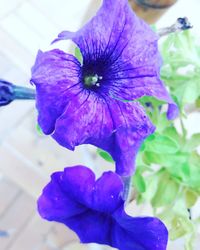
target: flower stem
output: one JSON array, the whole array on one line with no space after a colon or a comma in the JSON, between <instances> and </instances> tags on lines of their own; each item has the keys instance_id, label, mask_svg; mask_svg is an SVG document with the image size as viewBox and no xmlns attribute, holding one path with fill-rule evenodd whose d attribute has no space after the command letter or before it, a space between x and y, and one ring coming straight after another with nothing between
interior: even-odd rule
<instances>
[{"instance_id":1,"label":"flower stem","mask_svg":"<svg viewBox=\"0 0 200 250\"><path fill-rule=\"evenodd\" d=\"M193 27L190 23L187 17L183 17L185 18L178 18L176 22L172 25L168 27L159 29L157 33L161 37L168 35L172 33L174 33L190 29Z\"/></svg>"},{"instance_id":2,"label":"flower stem","mask_svg":"<svg viewBox=\"0 0 200 250\"><path fill-rule=\"evenodd\" d=\"M131 180L131 176L126 176L122 177L122 179L124 184L124 188L123 192L122 197L124 201L128 202L130 194Z\"/></svg>"},{"instance_id":3,"label":"flower stem","mask_svg":"<svg viewBox=\"0 0 200 250\"><path fill-rule=\"evenodd\" d=\"M184 123L182 118L180 115L180 122L182 133L184 140L186 140L187 135L187 131L184 125Z\"/></svg>"},{"instance_id":4,"label":"flower stem","mask_svg":"<svg viewBox=\"0 0 200 250\"><path fill-rule=\"evenodd\" d=\"M14 94L13 92L14 96L14 99L27 100L31 100L35 99L36 94L35 90L30 88L18 86L14 85L13 88Z\"/></svg>"},{"instance_id":5,"label":"flower stem","mask_svg":"<svg viewBox=\"0 0 200 250\"><path fill-rule=\"evenodd\" d=\"M28 88L27 87L17 86L10 82L0 79L0 106L4 106L9 104L10 103L15 100L34 100L36 96L36 93L34 89Z\"/></svg>"}]
</instances>

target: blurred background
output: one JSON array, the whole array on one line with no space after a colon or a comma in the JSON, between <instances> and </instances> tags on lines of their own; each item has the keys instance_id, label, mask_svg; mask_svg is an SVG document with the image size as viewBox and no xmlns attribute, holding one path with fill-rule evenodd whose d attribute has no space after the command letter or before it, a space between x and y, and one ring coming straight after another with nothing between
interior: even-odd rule
<instances>
[{"instance_id":1,"label":"blurred background","mask_svg":"<svg viewBox=\"0 0 200 250\"><path fill-rule=\"evenodd\" d=\"M36 128L37 123L36 119L37 115L34 106L34 102L29 101L25 102L19 101L0 109L0 250L55 250L104 249L103 247L94 245L83 246L79 244L75 235L69 230L60 224L43 221L38 215L36 211L36 200L41 191L42 187L48 182L50 173L56 170L61 170L65 166L70 166L82 163L92 167L95 165L98 173L98 166L109 168L113 167L97 157L92 147L79 147L75 153L66 150L57 145L51 138L45 137L38 132ZM44 49L48 48L49 44L57 35L61 30L70 30L75 31L81 27L95 12L101 4L101 0L43 0L39 1L35 0L0 0L0 77L19 85L29 86L30 69L33 64L38 48ZM149 13L138 10L140 14L146 17L149 22L154 22L157 16L163 15L158 22L158 27L164 27L173 24L177 18L187 16L194 26L194 32L200 36L199 32L200 28L200 15L199 17L200 4L199 0L180 0L165 13ZM192 114L186 125L190 131L200 132L200 119L198 114ZM170 250L184 250L181 241L168 246ZM89 158L86 151L90 151Z\"/></svg>"}]
</instances>

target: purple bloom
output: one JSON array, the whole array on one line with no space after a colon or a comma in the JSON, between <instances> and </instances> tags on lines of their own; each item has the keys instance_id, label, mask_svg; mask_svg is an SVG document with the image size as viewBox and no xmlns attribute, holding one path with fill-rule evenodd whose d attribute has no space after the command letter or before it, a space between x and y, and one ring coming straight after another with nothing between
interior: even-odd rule
<instances>
[{"instance_id":1,"label":"purple bloom","mask_svg":"<svg viewBox=\"0 0 200 250\"><path fill-rule=\"evenodd\" d=\"M38 122L45 134L50 134L61 145L74 151L75 146L82 144L91 144L108 151L116 162L116 170L118 174L126 176L132 174L134 167L135 156L143 140L154 131L154 127L147 116L142 106L135 100L143 96L153 96L169 103L168 118L173 119L177 114L177 108L160 80L159 75L161 60L157 44L157 35L141 20L135 15L128 4L128 0L103 0L102 6L94 18L80 30L74 33L66 31L62 32L56 40L72 39L80 49L83 57L83 66L74 56L57 49L45 52L39 51L35 64L32 70L32 77L31 82L35 84L37 92L37 107L39 114Z\"/></svg>"},{"instance_id":2,"label":"purple bloom","mask_svg":"<svg viewBox=\"0 0 200 250\"><path fill-rule=\"evenodd\" d=\"M121 197L123 189L123 184L120 177L116 174L112 172L106 172L97 180L95 180L95 175L89 168L82 166L68 167L62 172L57 172L52 175L50 183L44 188L43 192L38 201L38 209L41 216L50 221L56 221L64 224L75 232L79 237L82 243L91 243L106 244L121 250L165 250L167 245L168 233L166 227L159 219L151 217L132 217L126 214L124 210L124 203Z\"/></svg>"}]
</instances>

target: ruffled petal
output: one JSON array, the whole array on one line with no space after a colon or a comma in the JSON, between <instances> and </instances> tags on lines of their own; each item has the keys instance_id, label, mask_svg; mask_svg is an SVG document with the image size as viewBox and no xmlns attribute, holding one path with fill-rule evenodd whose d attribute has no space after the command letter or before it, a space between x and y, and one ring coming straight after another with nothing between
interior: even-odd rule
<instances>
[{"instance_id":1,"label":"ruffled petal","mask_svg":"<svg viewBox=\"0 0 200 250\"><path fill-rule=\"evenodd\" d=\"M64 172L62 176L60 184L62 188L62 190L66 192L73 200L77 200L86 206L97 211L102 212L110 213L117 209L123 202L121 196L123 189L123 184L121 178L116 174L112 172L105 172L99 179L95 181L95 176L93 172L89 168L82 166L78 166L72 167L65 168Z\"/></svg>"},{"instance_id":2,"label":"ruffled petal","mask_svg":"<svg viewBox=\"0 0 200 250\"><path fill-rule=\"evenodd\" d=\"M135 157L142 142L147 136L154 132L155 128L149 119L146 115L144 110L140 104L135 102L127 103L115 100L99 98L92 94L90 94L86 99L84 95L72 99L62 116L56 121L55 130L52 136L59 143L63 146L73 150L75 146L82 144L91 144L108 151L116 162L116 170L118 174L127 176L132 174L134 170Z\"/></svg>"},{"instance_id":3,"label":"ruffled petal","mask_svg":"<svg viewBox=\"0 0 200 250\"><path fill-rule=\"evenodd\" d=\"M89 92L86 94L83 92L77 96L71 99L64 112L62 116L57 119L55 126L55 130L52 135L55 140L60 144L65 147L69 149L74 150L75 146L82 144L88 144L90 143L95 145L98 141L103 140L107 137L113 132L114 128L112 120L106 102L103 98L99 98L96 94Z\"/></svg>"},{"instance_id":4,"label":"ruffled petal","mask_svg":"<svg viewBox=\"0 0 200 250\"><path fill-rule=\"evenodd\" d=\"M116 245L118 249L122 250L126 250L128 249L133 250L137 249L138 250L166 250L167 246L168 238L168 232L166 226L158 219L154 217L132 217L127 215L121 207L113 216L116 222L116 226L113 231L113 239L114 245Z\"/></svg>"},{"instance_id":5,"label":"ruffled petal","mask_svg":"<svg viewBox=\"0 0 200 250\"><path fill-rule=\"evenodd\" d=\"M73 167L69 167L65 168L60 183L62 190L66 192L66 194L74 200L78 200L80 202L85 206L90 206L93 189L95 185L95 174L88 168L84 166L75 166Z\"/></svg>"},{"instance_id":6,"label":"ruffled petal","mask_svg":"<svg viewBox=\"0 0 200 250\"><path fill-rule=\"evenodd\" d=\"M81 29L76 32L71 32L65 31L59 34L58 38L55 41L66 39L72 39L79 47L83 56L83 64L86 69L92 65L98 64L98 67L107 68L107 74L102 70L106 76L103 81L108 87L107 91L109 92L112 97L120 98L124 100L134 100L146 95L147 96L153 96L170 104L167 116L169 120L176 117L178 113L178 107L168 93L160 78L161 57L158 48L158 37L145 22L136 16L130 7L127 0L104 0L102 6L95 16Z\"/></svg>"},{"instance_id":7,"label":"ruffled petal","mask_svg":"<svg viewBox=\"0 0 200 250\"><path fill-rule=\"evenodd\" d=\"M82 243L90 243L95 242L101 244L110 244L110 234L109 234L112 218L105 213L98 212L98 206L96 211L91 209L92 203L92 199L94 196L95 203L97 203L99 192L93 194L91 193L95 188L95 175L90 169L83 166L68 167L62 172L58 172L53 174L50 182L44 189L42 194L38 200L38 209L40 216L47 220L59 222L64 224L77 233ZM107 197L110 195L109 190L105 190L104 194L100 195ZM104 200L104 206L107 207L106 200ZM116 173L111 175L115 178ZM102 184L107 183L104 180ZM99 210L103 207L103 203L102 206ZM102 177L104 179L108 178ZM89 204L87 204L89 200Z\"/></svg>"},{"instance_id":8,"label":"ruffled petal","mask_svg":"<svg viewBox=\"0 0 200 250\"><path fill-rule=\"evenodd\" d=\"M179 111L178 107L169 94L166 89L163 83L159 78L159 72L157 75L147 76L143 75L143 77L141 77L138 73L137 77L133 77L129 76L129 73L126 73L126 76L113 79L109 79L110 91L109 90L110 95L114 98L118 98L122 100L134 100L140 98L144 96L151 96L163 101L167 102L169 105L168 104L167 118L170 120L176 118L179 113Z\"/></svg>"},{"instance_id":9,"label":"ruffled petal","mask_svg":"<svg viewBox=\"0 0 200 250\"><path fill-rule=\"evenodd\" d=\"M120 197L123 186L120 178L116 173L108 172L104 173L97 181L94 181L94 175L92 171L86 167L82 166L68 167L62 172L53 173L50 183L44 188L43 192L38 201L38 209L41 216L46 219L52 221L56 221L64 224L75 232L83 243L93 243L106 244L121 250L166 250L168 233L163 223L158 219L149 217L143 218L136 218L128 216L124 210L124 203Z\"/></svg>"},{"instance_id":10,"label":"ruffled petal","mask_svg":"<svg viewBox=\"0 0 200 250\"><path fill-rule=\"evenodd\" d=\"M155 128L148 117L146 116L145 111L141 105L137 102L133 102L125 103L117 100L113 100L108 103L109 109L115 129L113 133L107 138L97 143L97 146L105 150L111 154L116 163L116 171L119 175L124 176L128 176L132 175L135 168L135 161L137 153L144 139L154 132Z\"/></svg>"},{"instance_id":11,"label":"ruffled petal","mask_svg":"<svg viewBox=\"0 0 200 250\"><path fill-rule=\"evenodd\" d=\"M124 203L122 199L123 185L121 178L116 174L110 171L111 172L106 172L97 180L93 189L92 196L92 200L91 207L95 210L100 211L106 213L111 213L115 211L118 207Z\"/></svg>"},{"instance_id":12,"label":"ruffled petal","mask_svg":"<svg viewBox=\"0 0 200 250\"><path fill-rule=\"evenodd\" d=\"M53 174L50 182L45 188L39 200L39 210L44 217L49 219L51 214L58 210L58 215L63 218L63 216L59 213L66 210L66 214L64 214L64 217L69 217L71 212L75 212L72 216L76 214L76 209L72 209L70 208L74 206L82 209L83 206L93 209L100 212L112 213L114 211L124 202L121 197L123 190L123 184L121 179L116 173L110 172L105 172L99 179L95 181L95 174L88 167L82 166L66 167L63 172L58 172ZM53 211L54 201L57 205ZM45 214L48 213L48 216ZM65 209L68 207L69 209Z\"/></svg>"},{"instance_id":13,"label":"ruffled petal","mask_svg":"<svg viewBox=\"0 0 200 250\"><path fill-rule=\"evenodd\" d=\"M62 185L60 185L63 176L63 172L58 172L56 173L52 174L50 183L46 185L46 186L43 190L42 194L38 200L38 210L41 216L42 217L50 221L55 221L62 222L66 219L74 216L83 212L87 210L87 208L79 203L79 201L71 198L69 194L70 193L65 191L67 190L64 190Z\"/></svg>"},{"instance_id":14,"label":"ruffled petal","mask_svg":"<svg viewBox=\"0 0 200 250\"><path fill-rule=\"evenodd\" d=\"M83 56L84 62L85 64L88 60L90 62L97 59L102 58L112 63L116 61L120 57L124 56L124 59L134 59L133 56L138 56L138 52L142 52L142 46L147 42L149 43L157 40L157 36L150 28L147 24L136 16L130 7L127 0L103 0L102 6L97 13L83 28L76 32L63 31L59 34L57 39L54 42L59 40L72 39L79 47ZM130 52L129 51L132 46L134 42L134 46ZM149 46L146 44L145 48ZM142 42L144 44L139 44ZM142 61L140 64L142 65Z\"/></svg>"},{"instance_id":15,"label":"ruffled petal","mask_svg":"<svg viewBox=\"0 0 200 250\"><path fill-rule=\"evenodd\" d=\"M71 55L67 54L60 50L57 49L46 52L39 51L36 60L35 64L32 69L32 76L31 81L36 87L36 103L39 114L38 121L42 129L45 134L51 134L54 130L55 123L57 118L62 114L67 104L72 96L77 95L81 91L80 86L80 64L76 58Z\"/></svg>"}]
</instances>

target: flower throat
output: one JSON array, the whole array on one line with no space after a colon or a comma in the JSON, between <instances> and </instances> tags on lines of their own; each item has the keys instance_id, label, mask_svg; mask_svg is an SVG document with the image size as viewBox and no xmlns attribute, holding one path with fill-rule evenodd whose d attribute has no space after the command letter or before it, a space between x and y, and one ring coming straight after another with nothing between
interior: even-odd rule
<instances>
[{"instance_id":1,"label":"flower throat","mask_svg":"<svg viewBox=\"0 0 200 250\"><path fill-rule=\"evenodd\" d=\"M99 76L96 74L92 75L86 76L84 78L84 85L88 88L96 87L100 87L101 85L101 80L104 78L101 76Z\"/></svg>"}]
</instances>

